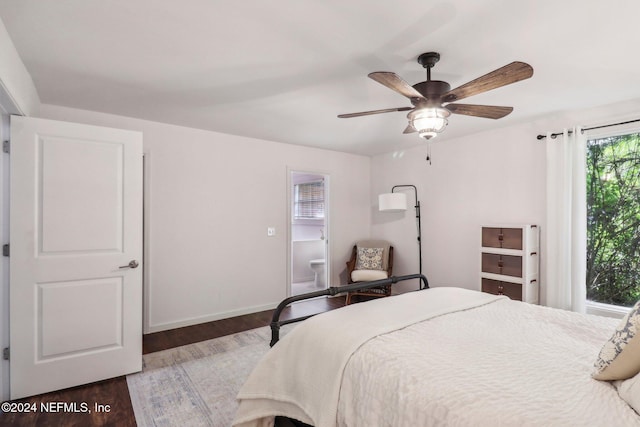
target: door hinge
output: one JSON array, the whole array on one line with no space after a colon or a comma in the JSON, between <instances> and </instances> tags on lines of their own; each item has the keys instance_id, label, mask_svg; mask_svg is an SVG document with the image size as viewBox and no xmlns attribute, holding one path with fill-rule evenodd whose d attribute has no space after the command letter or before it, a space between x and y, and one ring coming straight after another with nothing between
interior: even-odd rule
<instances>
[{"instance_id":1,"label":"door hinge","mask_svg":"<svg viewBox=\"0 0 640 427\"><path fill-rule=\"evenodd\" d=\"M9 347L7 347L3 349L3 359L5 360L9 360L10 356L10 351Z\"/></svg>"},{"instance_id":2,"label":"door hinge","mask_svg":"<svg viewBox=\"0 0 640 427\"><path fill-rule=\"evenodd\" d=\"M9 257L10 255L10 245L8 244L4 244L2 247L2 255L5 257Z\"/></svg>"},{"instance_id":3,"label":"door hinge","mask_svg":"<svg viewBox=\"0 0 640 427\"><path fill-rule=\"evenodd\" d=\"M2 151L5 153L10 153L10 141L3 141L2 147Z\"/></svg>"}]
</instances>

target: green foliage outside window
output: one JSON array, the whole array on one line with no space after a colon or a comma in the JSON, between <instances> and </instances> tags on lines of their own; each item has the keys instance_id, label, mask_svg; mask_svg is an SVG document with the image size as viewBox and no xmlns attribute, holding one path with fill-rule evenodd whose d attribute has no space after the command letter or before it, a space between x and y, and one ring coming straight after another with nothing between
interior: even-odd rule
<instances>
[{"instance_id":1,"label":"green foliage outside window","mask_svg":"<svg viewBox=\"0 0 640 427\"><path fill-rule=\"evenodd\" d=\"M587 299L616 305L631 306L640 298L640 135L638 133L592 140L588 141L587 152Z\"/></svg>"}]
</instances>

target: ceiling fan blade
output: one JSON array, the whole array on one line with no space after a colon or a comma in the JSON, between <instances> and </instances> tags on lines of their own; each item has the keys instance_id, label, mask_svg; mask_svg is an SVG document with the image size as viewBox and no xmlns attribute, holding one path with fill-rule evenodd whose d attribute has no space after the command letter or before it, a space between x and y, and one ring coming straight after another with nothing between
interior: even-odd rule
<instances>
[{"instance_id":1,"label":"ceiling fan blade","mask_svg":"<svg viewBox=\"0 0 640 427\"><path fill-rule=\"evenodd\" d=\"M413 125L410 124L409 123L403 132L403 134L407 134L417 132L417 131Z\"/></svg>"},{"instance_id":2,"label":"ceiling fan blade","mask_svg":"<svg viewBox=\"0 0 640 427\"><path fill-rule=\"evenodd\" d=\"M451 102L475 95L529 78L533 75L533 68L529 65L525 63L516 61L498 69L454 89L442 95L441 100L444 102Z\"/></svg>"},{"instance_id":3,"label":"ceiling fan blade","mask_svg":"<svg viewBox=\"0 0 640 427\"><path fill-rule=\"evenodd\" d=\"M496 106L461 104L452 103L454 104L448 104L444 107L455 114L459 114L478 117L496 119L501 118L509 114L513 111L513 107Z\"/></svg>"},{"instance_id":4,"label":"ceiling fan blade","mask_svg":"<svg viewBox=\"0 0 640 427\"><path fill-rule=\"evenodd\" d=\"M423 95L396 74L392 72L373 72L368 75L368 77L403 95L408 98L423 98Z\"/></svg>"},{"instance_id":5,"label":"ceiling fan blade","mask_svg":"<svg viewBox=\"0 0 640 427\"><path fill-rule=\"evenodd\" d=\"M413 109L413 107L401 107L397 108L391 108L387 109L375 110L363 112L343 114L338 115L338 118L349 118L362 116L378 114L383 113L403 111L408 111Z\"/></svg>"}]
</instances>

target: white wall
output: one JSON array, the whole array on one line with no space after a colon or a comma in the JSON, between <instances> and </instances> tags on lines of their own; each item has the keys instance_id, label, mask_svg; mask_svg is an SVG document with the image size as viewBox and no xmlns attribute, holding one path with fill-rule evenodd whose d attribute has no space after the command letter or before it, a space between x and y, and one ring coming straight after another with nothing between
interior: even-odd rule
<instances>
[{"instance_id":1,"label":"white wall","mask_svg":"<svg viewBox=\"0 0 640 427\"><path fill-rule=\"evenodd\" d=\"M40 103L38 95L31 77L19 56L2 21L0 21L0 106L5 107L9 107L6 112L10 114L33 115L37 113Z\"/></svg>"},{"instance_id":2,"label":"white wall","mask_svg":"<svg viewBox=\"0 0 640 427\"><path fill-rule=\"evenodd\" d=\"M353 242L370 234L370 161L367 157L266 141L105 114L42 104L40 117L136 130L144 132L144 148L147 167L146 185L148 242L145 297L148 311L145 315L146 332L150 332L237 315L273 307L287 295L287 170L319 170L331 176L331 224L332 284L338 284ZM276 227L276 237L267 237L267 227Z\"/></svg>"},{"instance_id":3,"label":"white wall","mask_svg":"<svg viewBox=\"0 0 640 427\"><path fill-rule=\"evenodd\" d=\"M479 289L480 229L481 224L508 223L542 223L545 214L544 199L544 145L535 140L535 131L529 126L521 126L448 141L432 142L431 151L432 164L426 163L426 145L409 151L392 153L374 157L372 161L372 195L390 192L393 185L412 184L416 186L421 204L423 259L423 271L432 286L458 286L471 289ZM373 199L372 213L373 219L372 236L390 240L394 246L394 275L418 273L418 253L413 190L406 192L410 209L402 213L377 212L377 198ZM396 286L398 290L416 289L416 284L403 283Z\"/></svg>"},{"instance_id":4,"label":"white wall","mask_svg":"<svg viewBox=\"0 0 640 427\"><path fill-rule=\"evenodd\" d=\"M318 239L316 240L295 240L291 242L292 248L292 283L296 283L314 280L315 275L313 271L311 270L309 262L313 259L325 259L325 241Z\"/></svg>"},{"instance_id":5,"label":"white wall","mask_svg":"<svg viewBox=\"0 0 640 427\"><path fill-rule=\"evenodd\" d=\"M325 232L324 226L324 222L320 221L319 223L315 224L304 223L304 224L297 223L291 225L292 241L320 240Z\"/></svg>"},{"instance_id":6,"label":"white wall","mask_svg":"<svg viewBox=\"0 0 640 427\"><path fill-rule=\"evenodd\" d=\"M394 246L394 275L418 273L417 237L413 207L403 213L382 213L377 211L377 194L390 192L393 185L412 184L417 186L422 208L423 269L432 286L458 286L471 289L480 289L480 226L488 224L538 224L541 228L541 300L544 304L546 299L544 275L546 247L544 236L546 217L546 142L536 140L538 134L578 125L591 126L640 118L640 99L587 110L563 112L532 122L452 140L434 139L431 148L432 165L426 162L426 145L410 150L375 156L372 160L372 236L391 240ZM415 289L418 285L400 284L395 289L401 291ZM407 193L410 206L415 203L412 191Z\"/></svg>"}]
</instances>

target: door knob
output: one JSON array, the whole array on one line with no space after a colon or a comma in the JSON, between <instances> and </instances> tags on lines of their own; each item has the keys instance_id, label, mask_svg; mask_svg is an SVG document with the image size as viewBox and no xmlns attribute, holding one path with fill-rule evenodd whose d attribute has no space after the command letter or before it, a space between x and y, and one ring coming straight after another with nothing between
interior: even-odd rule
<instances>
[{"instance_id":1,"label":"door knob","mask_svg":"<svg viewBox=\"0 0 640 427\"><path fill-rule=\"evenodd\" d=\"M127 268L131 268L133 269L138 267L139 265L139 263L135 260L133 260L128 263L128 264L124 266L121 266L118 268L122 269Z\"/></svg>"}]
</instances>

